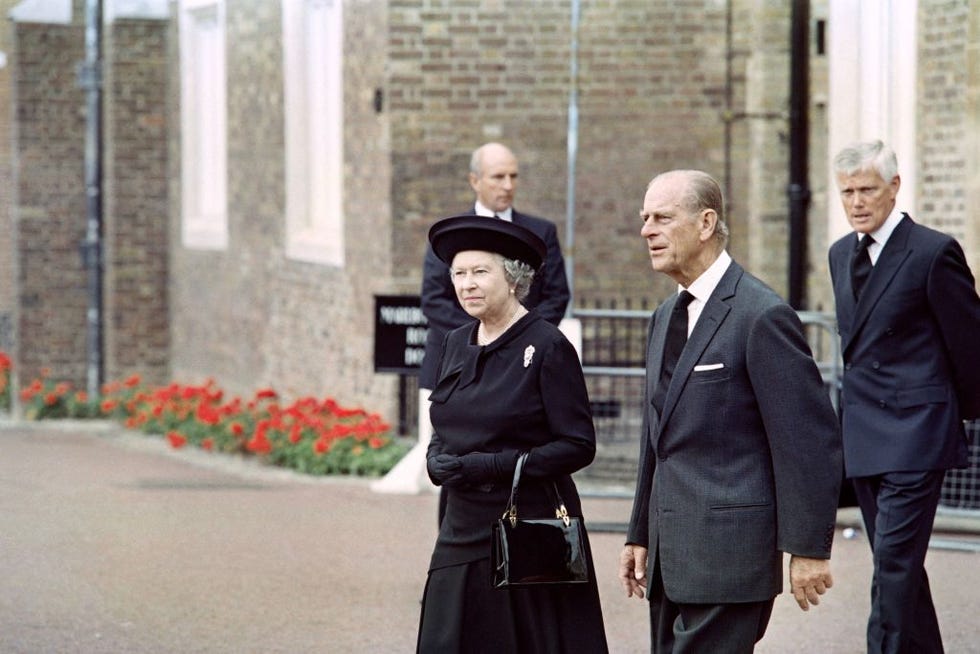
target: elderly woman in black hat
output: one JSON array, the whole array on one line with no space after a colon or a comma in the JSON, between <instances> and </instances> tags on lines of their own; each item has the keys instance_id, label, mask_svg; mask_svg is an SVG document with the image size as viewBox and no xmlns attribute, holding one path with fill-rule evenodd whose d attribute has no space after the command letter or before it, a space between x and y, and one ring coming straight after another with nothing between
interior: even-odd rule
<instances>
[{"instance_id":1,"label":"elderly woman in black hat","mask_svg":"<svg viewBox=\"0 0 980 654\"><path fill-rule=\"evenodd\" d=\"M607 652L607 647L598 593L587 539L584 547L590 573L588 583L502 590L490 587L490 527L506 509L516 462L521 453L528 452L522 475L520 501L521 517L554 517L553 482L571 515L581 516L581 503L571 474L591 463L595 452L595 434L583 373L575 349L557 328L520 304L546 254L545 244L533 232L506 221L474 216L458 216L437 221L428 234L434 253L449 266L459 303L476 321L447 334L439 366L438 381L430 397L434 432L427 454L428 475L447 495L446 511L431 560L424 594L417 649L422 653L483 652Z\"/></svg>"}]
</instances>

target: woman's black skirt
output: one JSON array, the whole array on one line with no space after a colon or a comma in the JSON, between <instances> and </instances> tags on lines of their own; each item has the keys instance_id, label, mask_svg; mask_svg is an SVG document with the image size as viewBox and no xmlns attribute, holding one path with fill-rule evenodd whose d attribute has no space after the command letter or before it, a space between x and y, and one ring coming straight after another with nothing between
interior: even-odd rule
<instances>
[{"instance_id":1,"label":"woman's black skirt","mask_svg":"<svg viewBox=\"0 0 980 654\"><path fill-rule=\"evenodd\" d=\"M472 562L431 570L424 591L417 648L419 654L486 653L562 653L603 654L608 652L598 592L593 573L588 584L556 585L505 590L491 588L489 558Z\"/></svg>"}]
</instances>

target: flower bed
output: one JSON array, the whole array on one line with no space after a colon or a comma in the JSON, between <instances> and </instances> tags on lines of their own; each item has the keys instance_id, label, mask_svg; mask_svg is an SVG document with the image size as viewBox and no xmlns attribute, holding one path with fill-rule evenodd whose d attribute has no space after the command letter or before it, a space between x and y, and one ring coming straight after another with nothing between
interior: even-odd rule
<instances>
[{"instance_id":1,"label":"flower bed","mask_svg":"<svg viewBox=\"0 0 980 654\"><path fill-rule=\"evenodd\" d=\"M341 474L374 476L386 473L401 459L409 447L391 438L389 425L377 414L358 408L344 408L331 399L302 398L285 406L280 405L278 394L272 389L258 390L251 399L229 397L211 381L200 385L171 384L163 387L145 387L136 375L123 381L105 384L99 397L92 398L65 382L53 382L43 375L22 389L20 394L24 417L35 420L65 418L106 418L119 421L128 428L164 437L173 448L198 447L208 451L254 455L271 464L315 475ZM0 383L9 377L0 366Z\"/></svg>"},{"instance_id":2,"label":"flower bed","mask_svg":"<svg viewBox=\"0 0 980 654\"><path fill-rule=\"evenodd\" d=\"M0 411L7 412L10 408L11 400L10 375L12 364L11 360L5 352L0 351Z\"/></svg>"}]
</instances>

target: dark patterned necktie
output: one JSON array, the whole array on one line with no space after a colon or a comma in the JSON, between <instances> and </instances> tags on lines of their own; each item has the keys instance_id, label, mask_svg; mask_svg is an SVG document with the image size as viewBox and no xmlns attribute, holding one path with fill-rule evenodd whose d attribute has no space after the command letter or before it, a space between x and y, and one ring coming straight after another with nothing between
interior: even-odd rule
<instances>
[{"instance_id":1,"label":"dark patterned necktie","mask_svg":"<svg viewBox=\"0 0 980 654\"><path fill-rule=\"evenodd\" d=\"M868 250L869 246L875 242L871 235L866 235L858 242L851 261L851 278L852 290L856 301L859 297L861 292L873 267Z\"/></svg>"},{"instance_id":2,"label":"dark patterned necktie","mask_svg":"<svg viewBox=\"0 0 980 654\"><path fill-rule=\"evenodd\" d=\"M667 390L675 368L688 338L688 314L687 307L695 297L687 291L681 291L674 305L668 324L663 353L663 359L660 376L653 398L653 403L659 413L662 413L663 405Z\"/></svg>"}]
</instances>

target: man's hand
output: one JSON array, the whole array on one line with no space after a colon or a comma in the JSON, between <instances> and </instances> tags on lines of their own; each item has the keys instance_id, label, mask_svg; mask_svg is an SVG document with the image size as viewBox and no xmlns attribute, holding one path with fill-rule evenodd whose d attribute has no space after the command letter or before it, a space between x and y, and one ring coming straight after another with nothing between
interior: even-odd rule
<instances>
[{"instance_id":1,"label":"man's hand","mask_svg":"<svg viewBox=\"0 0 980 654\"><path fill-rule=\"evenodd\" d=\"M819 604L819 596L825 593L833 584L829 559L816 559L792 555L789 564L789 569L792 593L801 609L805 611L809 610L809 606Z\"/></svg>"},{"instance_id":2,"label":"man's hand","mask_svg":"<svg viewBox=\"0 0 980 654\"><path fill-rule=\"evenodd\" d=\"M619 571L619 577L628 597L635 596L642 599L645 594L645 590L647 586L646 571L648 552L647 548L637 545L626 544L623 549L620 556Z\"/></svg>"}]
</instances>

